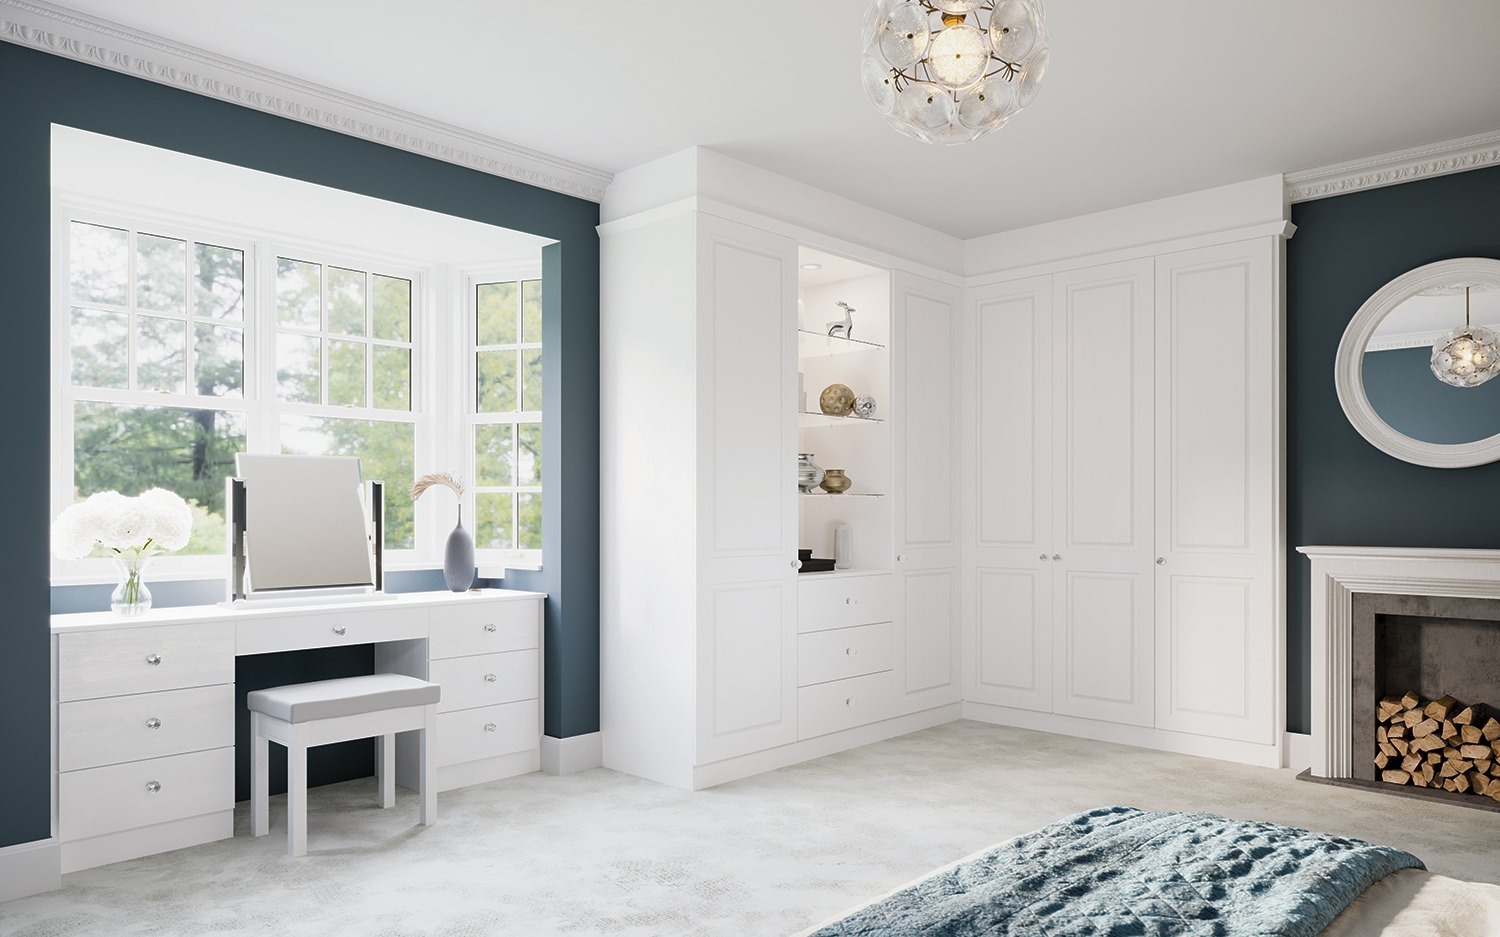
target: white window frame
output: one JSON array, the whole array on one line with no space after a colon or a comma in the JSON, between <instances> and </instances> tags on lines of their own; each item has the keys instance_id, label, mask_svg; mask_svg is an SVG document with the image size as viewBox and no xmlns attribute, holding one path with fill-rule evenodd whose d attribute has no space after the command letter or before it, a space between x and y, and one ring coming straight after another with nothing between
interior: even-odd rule
<instances>
[{"instance_id":1,"label":"white window frame","mask_svg":"<svg viewBox=\"0 0 1500 937\"><path fill-rule=\"evenodd\" d=\"M457 278L449 267L274 231L236 230L215 219L163 212L121 202L54 192L52 199L51 306L52 411L49 486L52 518L73 502L73 411L78 400L236 411L246 413L246 451L280 453L282 416L297 415L413 423L415 428L414 466L418 475L434 464L451 464L451 419L443 418L443 403L453 397L439 385L459 388L467 376L449 369L447 382L438 377L445 369L435 366L444 348L458 345L447 336L439 310L462 308L452 288ZM245 251L244 390L243 397L210 397L74 387L71 380L71 335L70 228L74 220ZM275 280L277 255L411 280L412 286L411 411L285 403L277 395L275 356L276 331ZM386 551L386 569L429 569L440 562L441 543L448 529L436 526L430 505L419 504L414 517L414 549ZM161 555L152 560L153 579L223 579L228 573L224 554L197 556ZM51 557L51 581L53 585L114 582L116 575L111 559L98 557L64 561ZM380 343L367 335L367 348Z\"/></svg>"},{"instance_id":2,"label":"white window frame","mask_svg":"<svg viewBox=\"0 0 1500 937\"><path fill-rule=\"evenodd\" d=\"M519 341L513 346L482 346L478 344L477 289L480 284L515 281L518 285L517 304L522 302L518 284L527 280L543 280L540 262L464 269L464 331L461 343L454 343L462 360L455 363L457 373L463 373L464 405L460 411L464 416L462 431L457 435L463 448L463 461L470 481L465 496L465 516L471 518L470 527L478 544L476 499L478 478L474 440L475 428L480 425L531 423L545 424L545 411L515 411L507 413L478 413L477 352L495 347L542 348L544 343ZM502 577L505 568L541 568L546 545L545 540L541 549L508 549L478 548L476 553L481 576ZM542 493L544 517L547 503L544 485L526 486L503 486L510 491ZM518 515L513 514L513 522L518 523Z\"/></svg>"}]
</instances>

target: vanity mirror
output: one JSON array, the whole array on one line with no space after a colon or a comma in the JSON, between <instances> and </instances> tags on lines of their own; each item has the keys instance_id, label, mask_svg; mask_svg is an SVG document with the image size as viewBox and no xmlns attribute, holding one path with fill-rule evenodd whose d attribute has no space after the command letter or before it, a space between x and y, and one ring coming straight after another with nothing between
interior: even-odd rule
<instances>
[{"instance_id":1,"label":"vanity mirror","mask_svg":"<svg viewBox=\"0 0 1500 937\"><path fill-rule=\"evenodd\" d=\"M1461 468L1500 460L1500 380L1488 379L1500 372L1500 349L1487 344L1500 334L1500 259L1464 258L1429 264L1396 277L1370 297L1355 314L1341 340L1336 357L1335 378L1339 400L1351 424L1370 443L1390 455L1414 464L1443 468Z\"/></svg>"},{"instance_id":2,"label":"vanity mirror","mask_svg":"<svg viewBox=\"0 0 1500 937\"><path fill-rule=\"evenodd\" d=\"M381 553L371 545L381 543L379 483L369 483L374 490L362 499L360 463L358 458L238 453L236 457L237 477L228 480L230 512L230 601L272 594L284 596L307 590L338 590L364 592L381 587ZM373 506L373 518L365 514Z\"/></svg>"}]
</instances>

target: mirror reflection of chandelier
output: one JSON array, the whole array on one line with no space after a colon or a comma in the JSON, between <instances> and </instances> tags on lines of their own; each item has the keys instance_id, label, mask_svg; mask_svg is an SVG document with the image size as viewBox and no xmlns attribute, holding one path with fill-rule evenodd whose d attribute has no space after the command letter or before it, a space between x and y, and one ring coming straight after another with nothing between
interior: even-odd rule
<instances>
[{"instance_id":1,"label":"mirror reflection of chandelier","mask_svg":"<svg viewBox=\"0 0 1500 937\"><path fill-rule=\"evenodd\" d=\"M969 142L1002 126L1035 98L1046 70L1049 56L1042 0L873 0L864 27L861 81L871 101L898 131L926 142L947 145Z\"/></svg>"},{"instance_id":2,"label":"mirror reflection of chandelier","mask_svg":"<svg viewBox=\"0 0 1500 937\"><path fill-rule=\"evenodd\" d=\"M1483 384L1500 373L1500 336L1490 329L1470 324L1470 286L1464 286L1465 324L1441 336L1434 345L1430 363L1433 374L1444 383L1457 387L1473 387Z\"/></svg>"}]
</instances>

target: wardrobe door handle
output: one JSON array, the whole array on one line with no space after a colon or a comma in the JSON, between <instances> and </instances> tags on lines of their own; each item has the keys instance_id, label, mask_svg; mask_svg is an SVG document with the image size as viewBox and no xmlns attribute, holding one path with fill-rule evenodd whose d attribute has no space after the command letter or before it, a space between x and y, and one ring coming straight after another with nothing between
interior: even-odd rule
<instances>
[{"instance_id":1,"label":"wardrobe door handle","mask_svg":"<svg viewBox=\"0 0 1500 937\"><path fill-rule=\"evenodd\" d=\"M1052 560L1056 561L1060 561L1062 559L1061 558L1060 554L1053 554L1052 559Z\"/></svg>"}]
</instances>

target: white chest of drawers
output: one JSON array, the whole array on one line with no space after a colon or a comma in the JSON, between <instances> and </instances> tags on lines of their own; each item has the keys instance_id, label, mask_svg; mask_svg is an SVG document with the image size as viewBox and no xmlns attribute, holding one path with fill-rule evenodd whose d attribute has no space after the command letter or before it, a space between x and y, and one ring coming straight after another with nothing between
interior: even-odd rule
<instances>
[{"instance_id":1,"label":"white chest of drawers","mask_svg":"<svg viewBox=\"0 0 1500 937\"><path fill-rule=\"evenodd\" d=\"M882 720L894 714L895 629L892 621L891 580L889 573L821 578L806 577L798 581L798 739L806 739Z\"/></svg>"},{"instance_id":2,"label":"white chest of drawers","mask_svg":"<svg viewBox=\"0 0 1500 937\"><path fill-rule=\"evenodd\" d=\"M164 608L133 619L98 613L53 616L55 728L56 820L64 873L232 836L234 800L234 677L236 656L347 645L374 644L376 669L424 677L444 686L439 726L439 788L445 790L540 769L542 594L491 589L473 594L419 593L317 606ZM398 738L398 782L415 788L415 747Z\"/></svg>"}]
</instances>

